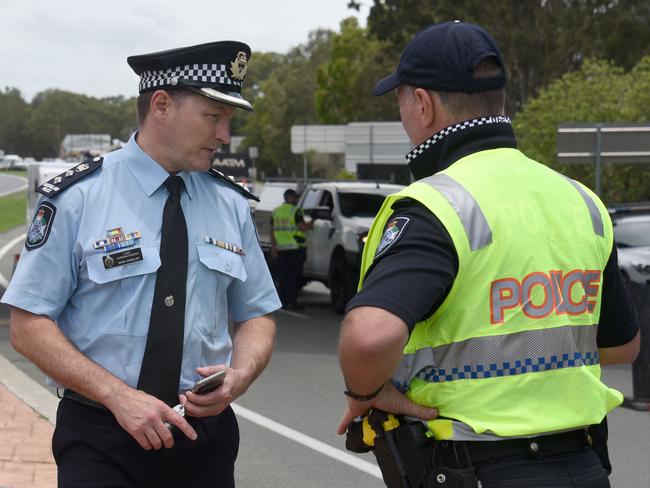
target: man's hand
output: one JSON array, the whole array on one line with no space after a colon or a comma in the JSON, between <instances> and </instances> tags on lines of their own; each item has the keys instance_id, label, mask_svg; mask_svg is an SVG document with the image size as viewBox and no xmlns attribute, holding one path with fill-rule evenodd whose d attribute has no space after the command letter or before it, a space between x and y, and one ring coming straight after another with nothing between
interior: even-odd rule
<instances>
[{"instance_id":1,"label":"man's hand","mask_svg":"<svg viewBox=\"0 0 650 488\"><path fill-rule=\"evenodd\" d=\"M225 370L224 382L213 391L203 394L196 394L190 391L180 395L181 403L184 402L186 414L195 417L202 417L218 415L220 413L237 398L245 393L250 385L249 376L245 375L239 370L227 367L224 365L213 366L197 368L197 371L201 376L206 377L221 370Z\"/></svg>"},{"instance_id":2,"label":"man's hand","mask_svg":"<svg viewBox=\"0 0 650 488\"><path fill-rule=\"evenodd\" d=\"M174 440L171 430L164 424L166 422L178 428L185 435L194 441L197 437L196 432L183 417L162 401L142 391L130 388L120 395L108 407L113 413L121 427L125 429L140 445L144 450L158 450L164 447L168 449L174 446Z\"/></svg>"},{"instance_id":3,"label":"man's hand","mask_svg":"<svg viewBox=\"0 0 650 488\"><path fill-rule=\"evenodd\" d=\"M351 398L347 397L347 407L345 412L338 427L337 432L340 436L345 433L349 424L357 417L361 417L367 414L373 407L389 413L406 415L424 420L431 420L437 417L438 411L433 408L428 408L414 403L397 389L391 382L387 382L383 389L377 397L367 401L358 401Z\"/></svg>"}]
</instances>

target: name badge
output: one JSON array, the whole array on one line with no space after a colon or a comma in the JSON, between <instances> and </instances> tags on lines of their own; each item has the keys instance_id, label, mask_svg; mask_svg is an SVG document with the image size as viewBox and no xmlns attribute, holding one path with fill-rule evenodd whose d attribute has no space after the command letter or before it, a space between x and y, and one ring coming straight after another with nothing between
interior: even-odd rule
<instances>
[{"instance_id":1,"label":"name badge","mask_svg":"<svg viewBox=\"0 0 650 488\"><path fill-rule=\"evenodd\" d=\"M144 260L143 259L141 248L135 248L104 256L102 258L105 269L109 269L118 266L120 266L140 261Z\"/></svg>"}]
</instances>

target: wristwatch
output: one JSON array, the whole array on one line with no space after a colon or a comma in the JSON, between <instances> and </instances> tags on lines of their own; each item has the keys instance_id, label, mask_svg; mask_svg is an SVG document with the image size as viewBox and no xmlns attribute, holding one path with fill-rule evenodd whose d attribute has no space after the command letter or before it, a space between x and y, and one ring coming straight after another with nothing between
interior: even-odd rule
<instances>
[{"instance_id":1,"label":"wristwatch","mask_svg":"<svg viewBox=\"0 0 650 488\"><path fill-rule=\"evenodd\" d=\"M344 391L345 395L357 401L367 401L377 397L384 387L383 383L375 392L365 395L360 395L356 394L348 389Z\"/></svg>"}]
</instances>

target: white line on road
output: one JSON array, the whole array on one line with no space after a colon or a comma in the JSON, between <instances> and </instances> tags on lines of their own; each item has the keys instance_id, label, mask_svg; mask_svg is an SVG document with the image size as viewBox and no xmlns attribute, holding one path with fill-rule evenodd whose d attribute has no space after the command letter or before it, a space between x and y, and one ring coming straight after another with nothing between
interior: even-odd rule
<instances>
[{"instance_id":1,"label":"white line on road","mask_svg":"<svg viewBox=\"0 0 650 488\"><path fill-rule=\"evenodd\" d=\"M0 192L0 197L2 197L6 196L20 192L22 192L27 189L27 184L24 185L10 190L8 190L1 193Z\"/></svg>"},{"instance_id":2,"label":"white line on road","mask_svg":"<svg viewBox=\"0 0 650 488\"><path fill-rule=\"evenodd\" d=\"M377 466L365 461L361 460L354 456L295 430L236 404L230 404L236 414L260 426L265 428L327 456L366 473L377 478L382 479L381 472Z\"/></svg>"},{"instance_id":3,"label":"white line on road","mask_svg":"<svg viewBox=\"0 0 650 488\"><path fill-rule=\"evenodd\" d=\"M25 232L3 246L0 250L0 262L6 253L16 244L21 241L25 239L26 235ZM9 284L7 279L0 272L0 286L6 289Z\"/></svg>"},{"instance_id":4,"label":"white line on road","mask_svg":"<svg viewBox=\"0 0 650 488\"><path fill-rule=\"evenodd\" d=\"M0 193L0 197L1 197L26 190L28 185L27 184L28 180L24 177L15 175L0 175L1 178L6 179L11 179L18 180L23 184L19 187L13 188Z\"/></svg>"}]
</instances>

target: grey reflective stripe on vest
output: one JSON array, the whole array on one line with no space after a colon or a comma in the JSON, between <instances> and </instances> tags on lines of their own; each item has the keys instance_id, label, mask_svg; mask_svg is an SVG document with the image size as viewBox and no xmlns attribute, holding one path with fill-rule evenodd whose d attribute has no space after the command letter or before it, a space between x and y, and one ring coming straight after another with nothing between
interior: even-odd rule
<instances>
[{"instance_id":1,"label":"grey reflective stripe on vest","mask_svg":"<svg viewBox=\"0 0 650 488\"><path fill-rule=\"evenodd\" d=\"M597 325L564 326L547 329L525 331L507 334L474 338L431 348L424 348L413 354L405 354L400 365L393 376L393 381L400 390L406 391L411 379L415 377L428 382L437 383L467 379L476 379L500 377L562 368L594 365L599 362L596 341ZM548 344L556 345L554 349L550 351Z\"/></svg>"},{"instance_id":2,"label":"grey reflective stripe on vest","mask_svg":"<svg viewBox=\"0 0 650 488\"><path fill-rule=\"evenodd\" d=\"M596 204L592 198L587 193L581 185L575 181L565 176L565 177L578 191L581 195L589 211L591 217L593 229L596 234L602 237L604 236L604 226L603 222L602 217Z\"/></svg>"},{"instance_id":3,"label":"grey reflective stripe on vest","mask_svg":"<svg viewBox=\"0 0 650 488\"><path fill-rule=\"evenodd\" d=\"M442 194L458 215L462 223L468 238L470 245L470 250L475 251L492 243L492 232L485 216L473 196L459 183L445 174L439 173L419 181L428 184Z\"/></svg>"}]
</instances>

